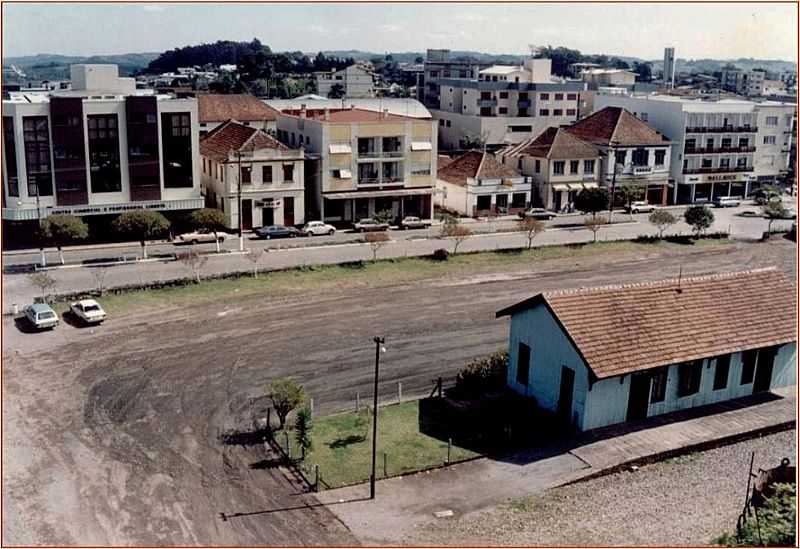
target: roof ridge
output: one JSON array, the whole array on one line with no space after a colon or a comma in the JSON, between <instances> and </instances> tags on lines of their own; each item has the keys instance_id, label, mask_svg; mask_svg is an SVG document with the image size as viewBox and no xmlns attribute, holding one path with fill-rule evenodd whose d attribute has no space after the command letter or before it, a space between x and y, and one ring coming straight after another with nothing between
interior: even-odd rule
<instances>
[{"instance_id":1,"label":"roof ridge","mask_svg":"<svg viewBox=\"0 0 800 549\"><path fill-rule=\"evenodd\" d=\"M661 287L680 282L681 284L688 283L693 283L703 281L727 279L742 276L753 275L768 272L778 272L776 265L746 270L721 273L715 273L691 276L621 284L615 284L591 287L584 287L560 290L556 290L542 293L545 298L599 292L652 287Z\"/></svg>"},{"instance_id":2,"label":"roof ridge","mask_svg":"<svg viewBox=\"0 0 800 549\"><path fill-rule=\"evenodd\" d=\"M485 160L487 155L487 151L484 149L482 152L482 156L475 173L475 178L478 179L480 178L480 174Z\"/></svg>"}]
</instances>

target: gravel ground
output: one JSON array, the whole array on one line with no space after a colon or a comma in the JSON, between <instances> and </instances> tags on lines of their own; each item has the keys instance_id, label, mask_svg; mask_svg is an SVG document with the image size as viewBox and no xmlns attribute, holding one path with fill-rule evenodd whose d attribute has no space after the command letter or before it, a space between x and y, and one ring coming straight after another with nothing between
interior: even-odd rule
<instances>
[{"instance_id":1,"label":"gravel ground","mask_svg":"<svg viewBox=\"0 0 800 549\"><path fill-rule=\"evenodd\" d=\"M733 530L743 501L751 452L756 451L754 469L777 466L784 456L796 460L796 430L777 434L645 466L634 472L624 472L556 489L488 511L465 516L452 522L445 519L417 533L416 538L406 543L477 545L573 544L578 545L690 545L707 544L723 532Z\"/></svg>"}]
</instances>

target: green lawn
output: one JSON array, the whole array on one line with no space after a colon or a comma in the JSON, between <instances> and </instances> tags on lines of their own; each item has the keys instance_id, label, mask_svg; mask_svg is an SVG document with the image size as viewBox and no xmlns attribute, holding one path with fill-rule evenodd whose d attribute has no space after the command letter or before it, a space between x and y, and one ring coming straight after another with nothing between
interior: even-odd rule
<instances>
[{"instance_id":1,"label":"green lawn","mask_svg":"<svg viewBox=\"0 0 800 549\"><path fill-rule=\"evenodd\" d=\"M312 434L313 449L305 460L304 469L311 474L315 463L319 465L322 478L327 487L337 487L369 480L371 461L372 415L364 408L360 413L350 412L314 418ZM377 478L384 478L384 453L388 454L386 475L390 476L427 469L445 464L447 457L447 440L440 440L419 432L419 400L402 403L379 407L377 453ZM463 461L480 455L476 452L453 445L451 449L451 462ZM292 447L292 457L301 455L290 431L290 443ZM283 446L285 438L283 434L276 434L276 440ZM313 473L308 478L313 482Z\"/></svg>"},{"instance_id":2,"label":"green lawn","mask_svg":"<svg viewBox=\"0 0 800 549\"><path fill-rule=\"evenodd\" d=\"M421 258L402 258L368 261L353 265L319 265L259 274L258 279L248 275L236 278L204 280L198 284L157 289L127 291L117 294L108 294L102 298L103 307L111 313L134 311L223 300L230 302L256 297L274 297L321 290L387 286L449 276L459 276L512 268L523 268L532 263L550 259L587 257L597 253L648 252L684 248L686 246L663 241L646 244L629 241L603 242L579 246L549 246L525 250L469 253L458 254L442 262ZM695 246L721 246L729 244L728 240L699 240Z\"/></svg>"}]
</instances>

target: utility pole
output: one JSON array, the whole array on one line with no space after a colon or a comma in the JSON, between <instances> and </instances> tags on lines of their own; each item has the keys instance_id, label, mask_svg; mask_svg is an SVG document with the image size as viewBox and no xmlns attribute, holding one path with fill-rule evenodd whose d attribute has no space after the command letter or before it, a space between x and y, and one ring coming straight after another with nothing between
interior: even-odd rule
<instances>
[{"instance_id":1,"label":"utility pole","mask_svg":"<svg viewBox=\"0 0 800 549\"><path fill-rule=\"evenodd\" d=\"M42 266L45 267L47 266L46 256L45 252L44 247L43 235L41 234L42 224L41 212L40 205L40 200L39 187L38 182L33 185L33 189L35 190L36 207L37 211L37 217L39 229L40 249Z\"/></svg>"},{"instance_id":2,"label":"utility pole","mask_svg":"<svg viewBox=\"0 0 800 549\"><path fill-rule=\"evenodd\" d=\"M373 340L376 346L375 355L374 392L373 399L373 420L372 443L372 460L370 482L370 499L375 499L376 465L377 420L378 410L378 390L379 368L379 362L380 354L383 349L382 346L385 341L384 337L375 336Z\"/></svg>"},{"instance_id":3,"label":"utility pole","mask_svg":"<svg viewBox=\"0 0 800 549\"><path fill-rule=\"evenodd\" d=\"M241 155L241 151L237 151L238 171L237 200L238 221L239 251L244 252L243 226L242 205L242 174Z\"/></svg>"},{"instance_id":4,"label":"utility pole","mask_svg":"<svg viewBox=\"0 0 800 549\"><path fill-rule=\"evenodd\" d=\"M612 184L610 196L609 201L609 216L608 220L609 224L612 222L614 199L616 188L616 176L617 172L616 151L614 147L615 143L611 141L610 146L610 156L612 168Z\"/></svg>"}]
</instances>

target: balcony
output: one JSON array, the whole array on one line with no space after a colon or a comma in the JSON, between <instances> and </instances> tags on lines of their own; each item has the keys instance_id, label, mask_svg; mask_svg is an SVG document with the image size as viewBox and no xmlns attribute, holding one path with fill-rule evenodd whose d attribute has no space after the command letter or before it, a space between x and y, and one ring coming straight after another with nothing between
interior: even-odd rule
<instances>
[{"instance_id":1,"label":"balcony","mask_svg":"<svg viewBox=\"0 0 800 549\"><path fill-rule=\"evenodd\" d=\"M491 107L496 107L498 103L496 99L479 99L478 102L478 107L484 108Z\"/></svg>"},{"instance_id":2,"label":"balcony","mask_svg":"<svg viewBox=\"0 0 800 549\"><path fill-rule=\"evenodd\" d=\"M584 174L582 178L582 181L594 181L596 178L594 174Z\"/></svg>"},{"instance_id":3,"label":"balcony","mask_svg":"<svg viewBox=\"0 0 800 549\"><path fill-rule=\"evenodd\" d=\"M686 133L756 133L759 128L752 126L720 126L716 127L704 126L694 127L686 126Z\"/></svg>"},{"instance_id":4,"label":"balcony","mask_svg":"<svg viewBox=\"0 0 800 549\"><path fill-rule=\"evenodd\" d=\"M650 173L652 172L652 167L648 165L646 166L634 166L632 167L632 171L634 175L638 175Z\"/></svg>"},{"instance_id":5,"label":"balcony","mask_svg":"<svg viewBox=\"0 0 800 549\"><path fill-rule=\"evenodd\" d=\"M746 167L729 167L705 168L683 169L682 173L685 175L705 174L728 173L735 173L750 172L754 171L754 166L748 166Z\"/></svg>"},{"instance_id":6,"label":"balcony","mask_svg":"<svg viewBox=\"0 0 800 549\"><path fill-rule=\"evenodd\" d=\"M684 154L713 154L736 153L750 153L755 152L756 148L755 146L749 146L745 147L725 147L703 148L684 148Z\"/></svg>"},{"instance_id":7,"label":"balcony","mask_svg":"<svg viewBox=\"0 0 800 549\"><path fill-rule=\"evenodd\" d=\"M530 100L519 100L517 104L518 109L519 108L524 108L526 109L531 107L532 105L532 101Z\"/></svg>"},{"instance_id":8,"label":"balcony","mask_svg":"<svg viewBox=\"0 0 800 549\"><path fill-rule=\"evenodd\" d=\"M381 185L381 179L376 176L374 177L370 176L368 177L359 177L357 183L359 185Z\"/></svg>"}]
</instances>

